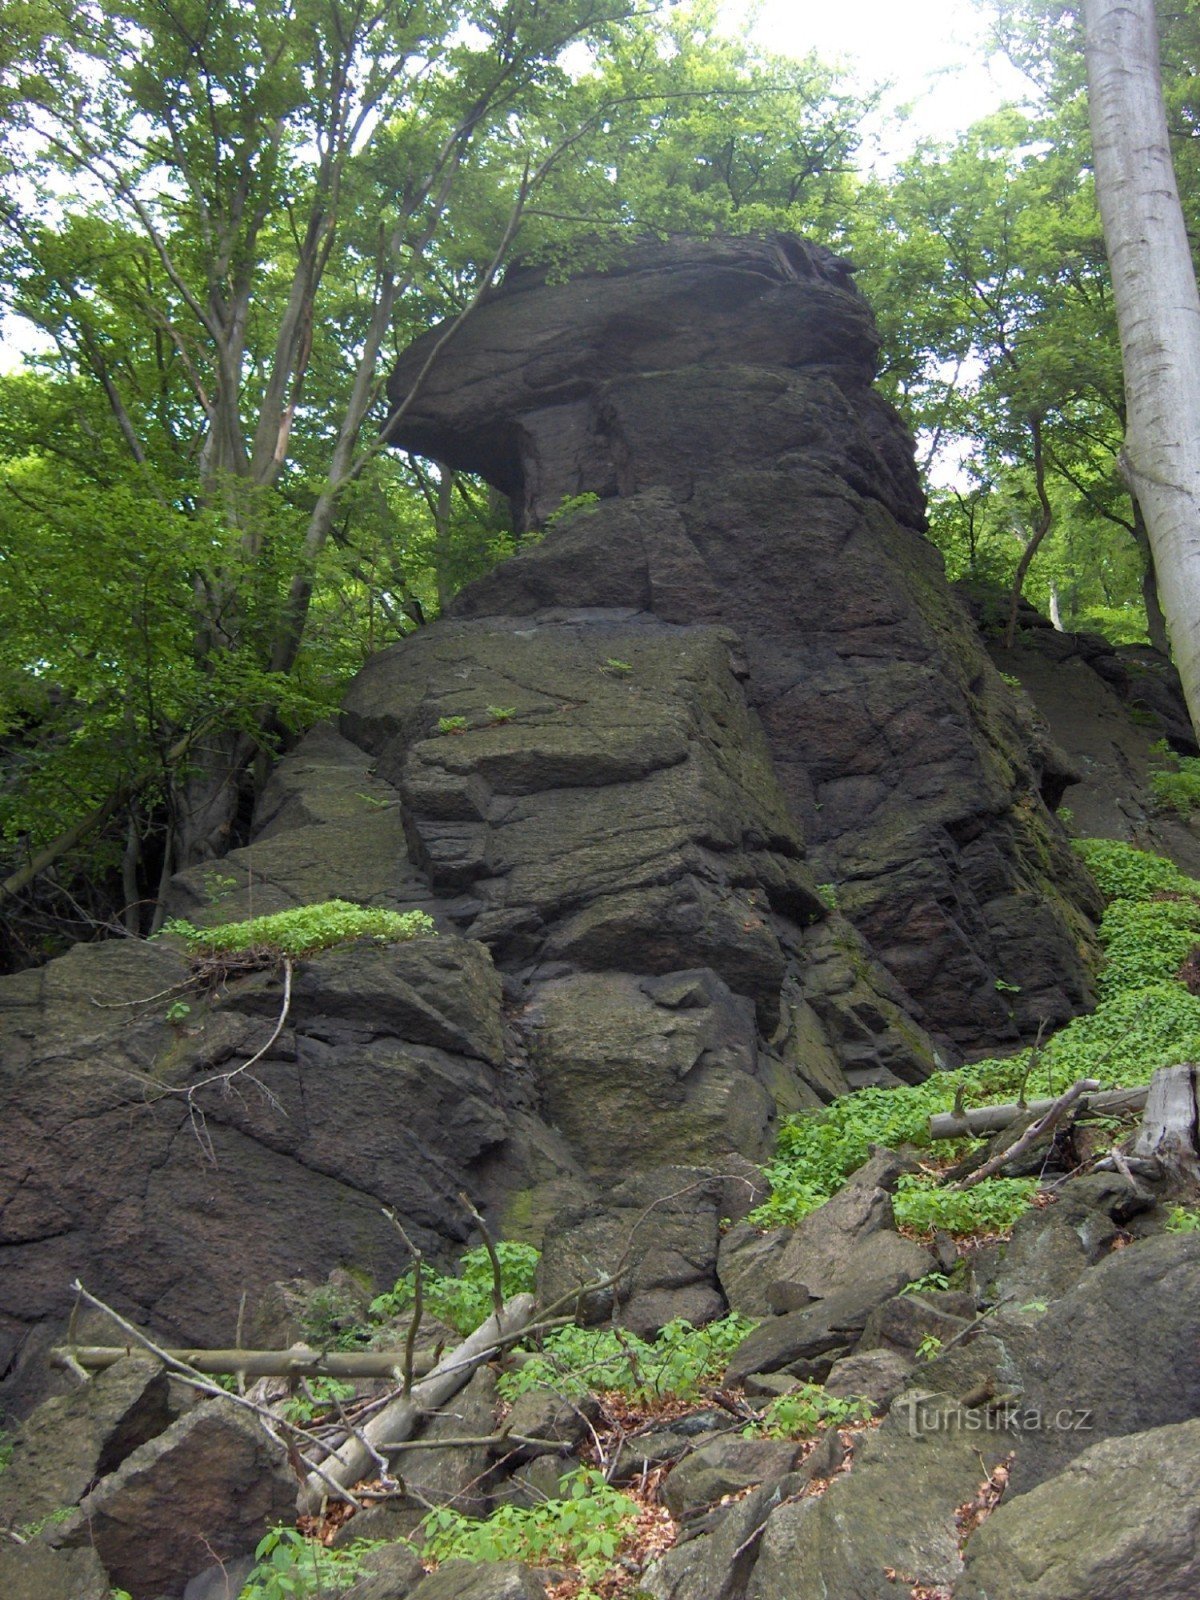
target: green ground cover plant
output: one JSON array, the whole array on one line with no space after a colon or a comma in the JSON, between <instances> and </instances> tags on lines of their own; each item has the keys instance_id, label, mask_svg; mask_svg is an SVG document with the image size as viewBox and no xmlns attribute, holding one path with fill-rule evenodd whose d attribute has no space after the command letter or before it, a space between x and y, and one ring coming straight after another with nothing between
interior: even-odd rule
<instances>
[{"instance_id":1,"label":"green ground cover plant","mask_svg":"<svg viewBox=\"0 0 1200 1600\"><path fill-rule=\"evenodd\" d=\"M446 1506L430 1512L421 1525L423 1556L439 1563L457 1558L473 1562L518 1561L533 1565L551 1564L576 1567L585 1583L580 1600L595 1593L591 1587L607 1573L626 1533L632 1528L639 1508L631 1498L607 1484L599 1471L583 1469L564 1480L565 1495L530 1508L503 1505L485 1520L471 1518Z\"/></svg>"},{"instance_id":2,"label":"green ground cover plant","mask_svg":"<svg viewBox=\"0 0 1200 1600\"><path fill-rule=\"evenodd\" d=\"M400 913L376 907L366 907L339 900L329 900L243 921L201 929L182 919L173 919L163 925L162 933L183 938L191 955L201 957L248 954L257 951L272 952L282 956L299 957L364 937L383 942L397 942L435 935L436 930L432 919L422 911Z\"/></svg>"},{"instance_id":3,"label":"green ground cover plant","mask_svg":"<svg viewBox=\"0 0 1200 1600\"><path fill-rule=\"evenodd\" d=\"M1144 1085L1158 1068L1200 1057L1200 1000L1174 977L1192 949L1200 944L1200 882L1187 878L1173 863L1116 841L1082 839L1074 844L1110 902L1098 933L1107 958L1099 980L1100 1003L1092 1013L1074 1019L1037 1052L1028 1049L935 1075L920 1085L856 1091L816 1113L802 1113L783 1119L775 1158L767 1170L773 1194L749 1219L763 1227L793 1225L835 1193L875 1146L926 1145L928 1116L960 1104L967 1107L1012 1099L1053 1097L1081 1077L1097 1078L1105 1088ZM1014 1190L1022 1180L987 1178L968 1192L938 1190L936 1175L903 1182L894 1203L898 1223L922 1230L934 1226L962 1234L1008 1227L1028 1204L1036 1185Z\"/></svg>"},{"instance_id":4,"label":"green ground cover plant","mask_svg":"<svg viewBox=\"0 0 1200 1600\"><path fill-rule=\"evenodd\" d=\"M240 1592L239 1600L319 1600L330 1600L352 1587L360 1575L364 1556L381 1545L382 1541L357 1540L341 1548L328 1548L288 1527L275 1527L261 1539L255 1551L256 1564Z\"/></svg>"},{"instance_id":5,"label":"green ground cover plant","mask_svg":"<svg viewBox=\"0 0 1200 1600\"><path fill-rule=\"evenodd\" d=\"M652 1343L622 1330L568 1327L547 1336L539 1352L499 1378L501 1398L511 1400L532 1389L543 1386L575 1398L594 1391L614 1391L646 1403L668 1396L686 1399L698 1398L723 1372L733 1352L755 1325L751 1320L733 1313L698 1329L682 1318L666 1324Z\"/></svg>"},{"instance_id":6,"label":"green ground cover plant","mask_svg":"<svg viewBox=\"0 0 1200 1600\"><path fill-rule=\"evenodd\" d=\"M804 1383L794 1391L777 1398L768 1405L759 1421L742 1430L745 1438L806 1439L831 1426L841 1427L869 1420L875 1411L872 1402L864 1396L838 1396L831 1394L820 1384Z\"/></svg>"},{"instance_id":7,"label":"green ground cover plant","mask_svg":"<svg viewBox=\"0 0 1200 1600\"><path fill-rule=\"evenodd\" d=\"M422 1275L422 1296L424 1311L466 1336L482 1323L493 1309L494 1275L487 1248L480 1246L463 1254L457 1274L447 1275L425 1268ZM506 1299L518 1293L533 1291L540 1252L531 1245L501 1241L495 1247L501 1270L502 1293ZM408 1316L415 1302L415 1273L411 1270L396 1281L394 1287L372 1300L369 1313L379 1322Z\"/></svg>"}]
</instances>

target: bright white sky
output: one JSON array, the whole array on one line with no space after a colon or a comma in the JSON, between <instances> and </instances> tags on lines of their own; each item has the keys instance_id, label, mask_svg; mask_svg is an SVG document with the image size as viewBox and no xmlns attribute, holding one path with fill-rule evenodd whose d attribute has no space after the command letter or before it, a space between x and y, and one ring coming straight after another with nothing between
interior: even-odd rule
<instances>
[{"instance_id":1,"label":"bright white sky","mask_svg":"<svg viewBox=\"0 0 1200 1600\"><path fill-rule=\"evenodd\" d=\"M756 0L723 0L721 16L732 27L751 16L753 37L764 47L782 54L802 56L814 49L822 59L852 67L862 87L888 79L895 86L887 101L890 112L879 131L885 155L900 155L919 137L949 138L1008 99L1020 99L1030 86L1002 57L989 59L987 21L969 0ZM905 130L899 131L894 108L908 104L913 110Z\"/></svg>"}]
</instances>

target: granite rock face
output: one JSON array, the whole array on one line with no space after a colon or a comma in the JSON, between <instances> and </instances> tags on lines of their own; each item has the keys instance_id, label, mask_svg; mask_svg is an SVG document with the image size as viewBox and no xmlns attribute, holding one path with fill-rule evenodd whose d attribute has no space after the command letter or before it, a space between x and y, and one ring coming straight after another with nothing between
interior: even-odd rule
<instances>
[{"instance_id":1,"label":"granite rock face","mask_svg":"<svg viewBox=\"0 0 1200 1600\"><path fill-rule=\"evenodd\" d=\"M611 271L560 284L515 272L448 343L395 431L395 443L481 473L512 498L522 530L539 530L567 496L599 496L467 590L445 618L371 659L348 692L339 726L315 728L279 766L260 802L252 844L173 881L172 912L217 923L333 897L432 915L440 937L390 949L361 944L297 963L285 1025L250 1077L222 1081L264 1046L281 1013L281 974L262 970L200 995L170 945L97 944L0 983L0 1219L0 1376L23 1405L34 1398L75 1277L157 1333L185 1344L227 1341L245 1290L251 1310L274 1281L349 1268L382 1287L407 1263L383 1204L435 1260L459 1254L471 1234L462 1189L513 1239L576 1228L611 1239L603 1214L620 1185L686 1169L706 1197L770 1153L777 1113L822 1104L853 1086L917 1081L962 1048L1025 1036L1084 1005L1092 889L1049 811L1070 775L992 667L926 538L910 439L872 385L877 341L871 314L841 263L795 239L653 246ZM723 1308L716 1233L705 1220L683 1250L648 1234L632 1288L640 1326ZM391 392L404 396L428 352L428 338L403 356Z\"/></svg>"},{"instance_id":2,"label":"granite rock face","mask_svg":"<svg viewBox=\"0 0 1200 1600\"><path fill-rule=\"evenodd\" d=\"M601 502L462 593L453 609L457 619L525 619L525 627L556 626L564 608L591 608L592 626L619 612L645 626L728 625L744 641L746 700L759 717L788 812L804 829L810 864L932 1029L965 1046L1066 1020L1087 998L1087 973L1078 947L1094 894L1042 803L1043 791L1056 802L1071 774L1048 742L1032 750L1009 689L993 670L928 541L909 436L872 386L878 342L870 312L840 264L791 238L650 246L610 273L553 285L527 273L486 302L439 357L395 432L397 443L483 475L511 496L521 525L536 529L568 497L594 493ZM426 358L430 334L402 357L390 389L399 403Z\"/></svg>"}]
</instances>

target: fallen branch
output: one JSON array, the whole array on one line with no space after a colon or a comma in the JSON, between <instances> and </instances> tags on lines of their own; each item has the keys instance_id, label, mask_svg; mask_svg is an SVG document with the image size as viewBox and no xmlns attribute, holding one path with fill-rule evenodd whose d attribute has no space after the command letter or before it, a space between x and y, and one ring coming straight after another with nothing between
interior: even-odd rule
<instances>
[{"instance_id":1,"label":"fallen branch","mask_svg":"<svg viewBox=\"0 0 1200 1600\"><path fill-rule=\"evenodd\" d=\"M537 1301L533 1295L519 1294L505 1304L500 1318L493 1314L425 1378L371 1419L363 1432L371 1447L391 1447L407 1439L427 1412L437 1409L463 1386L473 1372L528 1330ZM334 1483L340 1495L367 1473L372 1465L372 1454L361 1439L353 1437L345 1441L323 1465L320 1471L310 1474L297 1499L300 1514L314 1514Z\"/></svg>"},{"instance_id":2,"label":"fallen branch","mask_svg":"<svg viewBox=\"0 0 1200 1600\"><path fill-rule=\"evenodd\" d=\"M1045 1113L1033 1123L1015 1140L961 1180L961 1187L968 1188L991 1176L1009 1162L1021 1156L1050 1132L1074 1104L1086 1093L1100 1088L1098 1081L1093 1079L1080 1079L1051 1105Z\"/></svg>"},{"instance_id":3,"label":"fallen branch","mask_svg":"<svg viewBox=\"0 0 1200 1600\"><path fill-rule=\"evenodd\" d=\"M250 1378L303 1378L322 1377L402 1380L406 1351L321 1351L302 1345L286 1350L171 1348L162 1352L171 1360L203 1375L240 1375ZM102 1371L133 1352L136 1346L73 1346L68 1344L52 1348L49 1358L52 1366L69 1369L74 1363L89 1372Z\"/></svg>"},{"instance_id":4,"label":"fallen branch","mask_svg":"<svg viewBox=\"0 0 1200 1600\"><path fill-rule=\"evenodd\" d=\"M928 1120L930 1138L935 1140L950 1139L999 1132L1023 1115L1042 1116L1058 1102L1053 1099L1042 1099L1023 1104L1016 1102L934 1114ZM1148 1089L1143 1087L1086 1093L1080 1100L1079 1114L1090 1113L1118 1116L1131 1111L1141 1110L1146 1104Z\"/></svg>"}]
</instances>

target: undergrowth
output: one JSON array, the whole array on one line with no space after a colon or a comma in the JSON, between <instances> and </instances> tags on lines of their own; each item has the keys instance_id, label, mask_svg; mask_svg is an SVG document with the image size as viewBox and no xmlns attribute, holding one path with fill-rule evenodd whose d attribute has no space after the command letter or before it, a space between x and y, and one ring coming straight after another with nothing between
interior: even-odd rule
<instances>
[{"instance_id":1,"label":"undergrowth","mask_svg":"<svg viewBox=\"0 0 1200 1600\"><path fill-rule=\"evenodd\" d=\"M476 1247L461 1257L458 1275L444 1275L425 1268L422 1277L423 1310L465 1336L479 1326L493 1310L494 1278L490 1257L485 1247ZM495 1247L501 1270L502 1293L505 1300L518 1293L533 1291L539 1251L528 1244L499 1242ZM415 1274L411 1270L396 1281L394 1288L371 1301L370 1314L379 1321L409 1316L415 1301Z\"/></svg>"},{"instance_id":2,"label":"undergrowth","mask_svg":"<svg viewBox=\"0 0 1200 1600\"><path fill-rule=\"evenodd\" d=\"M841 1427L869 1421L874 1412L873 1402L862 1396L839 1396L831 1394L820 1384L806 1382L790 1393L777 1397L766 1408L760 1420L744 1429L743 1436L747 1438L806 1439L831 1426Z\"/></svg>"},{"instance_id":3,"label":"undergrowth","mask_svg":"<svg viewBox=\"0 0 1200 1600\"><path fill-rule=\"evenodd\" d=\"M626 1533L632 1529L639 1509L634 1500L606 1483L601 1472L583 1468L564 1481L566 1496L531 1507L501 1506L485 1520L474 1519L446 1506L431 1511L421 1524L423 1556L439 1563L458 1558L472 1562L513 1561L536 1565L552 1564L576 1567L585 1584L580 1600L594 1592L591 1587L607 1573Z\"/></svg>"},{"instance_id":4,"label":"undergrowth","mask_svg":"<svg viewBox=\"0 0 1200 1600\"><path fill-rule=\"evenodd\" d=\"M240 1592L239 1600L315 1600L340 1595L356 1583L360 1575L364 1556L381 1545L382 1541L357 1540L342 1548L332 1549L308 1539L291 1527L275 1527L260 1540L255 1552L256 1563Z\"/></svg>"},{"instance_id":5,"label":"undergrowth","mask_svg":"<svg viewBox=\"0 0 1200 1600\"><path fill-rule=\"evenodd\" d=\"M283 956L299 957L367 936L381 942L397 942L434 934L433 920L421 910L401 913L375 907L366 907L339 900L329 900L243 921L201 929L181 918L165 922L161 933L183 937L190 955L205 957L267 951Z\"/></svg>"},{"instance_id":6,"label":"undergrowth","mask_svg":"<svg viewBox=\"0 0 1200 1600\"><path fill-rule=\"evenodd\" d=\"M1164 739L1154 747L1160 763L1150 774L1150 789L1160 810L1175 812L1186 820L1200 807L1200 758L1174 754Z\"/></svg>"},{"instance_id":7,"label":"undergrowth","mask_svg":"<svg viewBox=\"0 0 1200 1600\"><path fill-rule=\"evenodd\" d=\"M732 1313L699 1329L680 1318L666 1324L651 1343L621 1329L566 1327L546 1337L539 1353L528 1358L520 1366L501 1375L498 1386L502 1399L511 1400L534 1388L545 1387L574 1398L595 1391L616 1392L647 1403L668 1396L684 1399L698 1398L723 1372L731 1356L756 1324L743 1316Z\"/></svg>"},{"instance_id":8,"label":"undergrowth","mask_svg":"<svg viewBox=\"0 0 1200 1600\"><path fill-rule=\"evenodd\" d=\"M1051 1098L1082 1077L1096 1078L1107 1089L1145 1084L1156 1069L1200 1056L1200 1002L1174 976L1200 940L1200 882L1188 878L1170 862L1116 841L1082 840L1074 844L1110 902L1098 932L1107 957L1099 982L1100 1003L1091 1014L1074 1019L1037 1052L1030 1049L932 1076L921 1085L859 1090L817 1113L798 1114L783 1120L775 1160L766 1170L774 1192L748 1219L764 1228L794 1224L833 1195L876 1146L927 1145L929 1116L952 1109L959 1094L964 1108L1018 1098ZM967 1192L938 1189L936 1175L903 1181L894 1200L897 1223L923 1231L935 1226L957 1234L1007 1228L1029 1203L1036 1185L1026 1180L986 1179Z\"/></svg>"}]
</instances>

